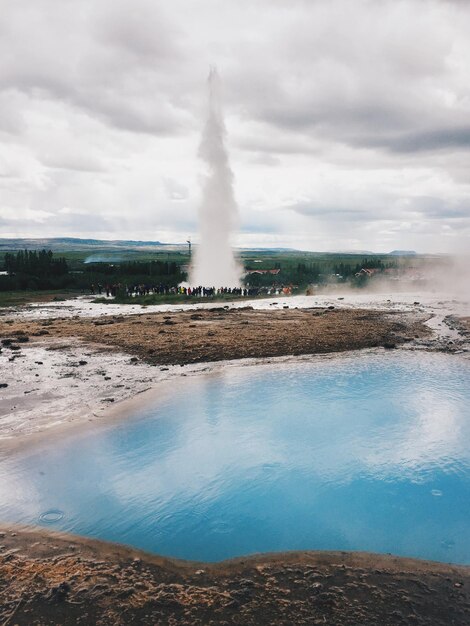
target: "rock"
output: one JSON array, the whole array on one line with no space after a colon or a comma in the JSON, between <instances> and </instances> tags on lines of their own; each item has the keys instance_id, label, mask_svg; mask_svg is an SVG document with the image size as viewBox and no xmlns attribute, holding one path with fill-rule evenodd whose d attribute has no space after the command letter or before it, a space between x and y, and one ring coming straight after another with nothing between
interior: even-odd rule
<instances>
[{"instance_id":1,"label":"rock","mask_svg":"<svg viewBox=\"0 0 470 626\"><path fill-rule=\"evenodd\" d=\"M326 592L323 592L318 595L317 600L318 603L323 605L326 606L330 606L334 604L335 598L334 594Z\"/></svg>"},{"instance_id":2,"label":"rock","mask_svg":"<svg viewBox=\"0 0 470 626\"><path fill-rule=\"evenodd\" d=\"M387 349L395 349L397 347L396 343L390 342L385 342L383 345L384 348Z\"/></svg>"},{"instance_id":3,"label":"rock","mask_svg":"<svg viewBox=\"0 0 470 626\"><path fill-rule=\"evenodd\" d=\"M139 362L137 361L139 360L138 357L133 356L132 358L131 356L130 362L133 363Z\"/></svg>"},{"instance_id":4,"label":"rock","mask_svg":"<svg viewBox=\"0 0 470 626\"><path fill-rule=\"evenodd\" d=\"M4 338L6 339L2 339L1 342L4 346L8 347L9 346L13 343L13 340L9 338Z\"/></svg>"},{"instance_id":5,"label":"rock","mask_svg":"<svg viewBox=\"0 0 470 626\"><path fill-rule=\"evenodd\" d=\"M70 585L66 582L61 582L58 586L51 589L48 599L52 602L59 603L65 601L71 589Z\"/></svg>"},{"instance_id":6,"label":"rock","mask_svg":"<svg viewBox=\"0 0 470 626\"><path fill-rule=\"evenodd\" d=\"M253 590L249 588L242 588L234 590L233 590L231 594L233 598L237 601L241 602L245 602L249 600L252 596L253 594Z\"/></svg>"},{"instance_id":7,"label":"rock","mask_svg":"<svg viewBox=\"0 0 470 626\"><path fill-rule=\"evenodd\" d=\"M8 386L8 384L6 383L0 383L0 388L7 388Z\"/></svg>"},{"instance_id":8,"label":"rock","mask_svg":"<svg viewBox=\"0 0 470 626\"><path fill-rule=\"evenodd\" d=\"M88 364L88 361L84 360L80 360L78 363L78 365L83 366Z\"/></svg>"}]
</instances>

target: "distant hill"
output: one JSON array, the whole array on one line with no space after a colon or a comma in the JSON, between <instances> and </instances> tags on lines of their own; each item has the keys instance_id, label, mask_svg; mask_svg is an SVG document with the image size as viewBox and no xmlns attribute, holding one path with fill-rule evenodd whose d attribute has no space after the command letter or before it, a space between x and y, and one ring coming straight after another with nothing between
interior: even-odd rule
<instances>
[{"instance_id":1,"label":"distant hill","mask_svg":"<svg viewBox=\"0 0 470 626\"><path fill-rule=\"evenodd\" d=\"M340 250L333 250L325 254L351 255L361 255L365 256L378 255L382 253L375 252L368 250L344 250L338 249Z\"/></svg>"},{"instance_id":2,"label":"distant hill","mask_svg":"<svg viewBox=\"0 0 470 626\"><path fill-rule=\"evenodd\" d=\"M28 249L30 250L49 249L56 252L79 251L88 251L92 252L103 251L107 252L140 251L156 251L163 249L167 251L187 249L187 243L163 243L159 241L121 240L107 240L66 237L58 238L0 238L0 252ZM295 254L330 255L358 255L369 256L381 254L367 250L339 250L327 252L307 252L292 248L274 247L262 248L258 247L248 248L238 248L240 253L275 254L290 253ZM388 255L393 256L414 256L418 254L414 251L402 250L394 250Z\"/></svg>"},{"instance_id":3,"label":"distant hill","mask_svg":"<svg viewBox=\"0 0 470 626\"><path fill-rule=\"evenodd\" d=\"M165 244L158 241L111 240L85 239L66 237L61 238L0 238L0 251L25 249L34 250L46 248L55 251L66 251L75 250L79 251L94 250L98 249L103 250L124 250L147 249L167 247L172 244Z\"/></svg>"}]
</instances>

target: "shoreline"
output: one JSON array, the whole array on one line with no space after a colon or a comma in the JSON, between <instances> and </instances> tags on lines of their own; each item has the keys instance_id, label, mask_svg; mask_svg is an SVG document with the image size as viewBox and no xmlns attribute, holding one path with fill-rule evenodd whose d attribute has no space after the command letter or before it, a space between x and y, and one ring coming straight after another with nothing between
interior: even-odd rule
<instances>
[{"instance_id":1,"label":"shoreline","mask_svg":"<svg viewBox=\"0 0 470 626\"><path fill-rule=\"evenodd\" d=\"M150 554L126 546L20 526L0 527L0 617L3 623L14 623L20 626L46 624L137 624L220 625L232 623L261 626L281 624L377 625L422 624L442 626L467 624L470 598L470 567L364 552L309 551L260 554L214 563L182 561Z\"/></svg>"},{"instance_id":2,"label":"shoreline","mask_svg":"<svg viewBox=\"0 0 470 626\"><path fill-rule=\"evenodd\" d=\"M385 358L392 353L382 348L365 348L360 350L355 349L338 352L315 354L289 355L277 357L256 357L244 359L208 362L195 365L173 366L164 374L154 379L148 386L117 402L99 408L101 412L94 411L91 416L72 412L60 421L46 424L39 430L25 430L10 436L0 436L0 453L5 455L16 454L27 454L31 451L35 452L39 449L48 449L51 444L49 436L53 435L54 439L87 437L93 432L110 429L123 421L135 419L141 410L145 410L148 406L156 407L176 391L181 391L180 387L198 383L200 376L216 376L222 374L230 368L244 368L275 367L292 364L305 363L327 359L356 359L363 355ZM417 350L404 346L392 352L396 355L400 353L415 354L419 352L434 352L430 350ZM470 358L464 354L456 354L455 358Z\"/></svg>"},{"instance_id":3,"label":"shoreline","mask_svg":"<svg viewBox=\"0 0 470 626\"><path fill-rule=\"evenodd\" d=\"M432 332L426 325L428 313L386 312L367 309L333 309L261 311L244 308L230 311L225 309L167 314L123 315L111 318L71 318L35 321L16 319L0 326L2 376L0 394L0 446L5 447L10 440L18 447L25 438L42 433L59 432L66 425L100 422L124 410L131 399L159 386L162 382L213 370L217 364L263 362L325 354L335 354L380 347L393 348L405 345L410 349L427 349Z\"/></svg>"},{"instance_id":4,"label":"shoreline","mask_svg":"<svg viewBox=\"0 0 470 626\"><path fill-rule=\"evenodd\" d=\"M196 375L230 365L256 364L323 355L333 355L381 348L463 353L468 350L469 329L457 320L417 307L413 311L379 310L372 308L334 308L330 305L325 308L260 310L247 307L206 309L99 317L74 317L32 320L28 317L4 318L0 326L0 362L4 365L0 382L6 386L0 389L0 449L6 452L40 440L46 434L79 431L90 425L106 424L129 408L135 408L141 397L161 387L162 383Z\"/></svg>"}]
</instances>

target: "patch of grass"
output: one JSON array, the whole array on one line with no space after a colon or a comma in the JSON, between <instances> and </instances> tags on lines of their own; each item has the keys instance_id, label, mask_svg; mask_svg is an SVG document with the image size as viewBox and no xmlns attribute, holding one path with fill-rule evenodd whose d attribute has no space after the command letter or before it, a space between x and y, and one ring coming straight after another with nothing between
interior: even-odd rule
<instances>
[{"instance_id":1,"label":"patch of grass","mask_svg":"<svg viewBox=\"0 0 470 626\"><path fill-rule=\"evenodd\" d=\"M46 290L42 291L28 290L22 291L10 291L0 292L0 308L18 306L41 302L61 301L75 297L82 294L82 291L70 290L63 290L59 291L55 290Z\"/></svg>"}]
</instances>

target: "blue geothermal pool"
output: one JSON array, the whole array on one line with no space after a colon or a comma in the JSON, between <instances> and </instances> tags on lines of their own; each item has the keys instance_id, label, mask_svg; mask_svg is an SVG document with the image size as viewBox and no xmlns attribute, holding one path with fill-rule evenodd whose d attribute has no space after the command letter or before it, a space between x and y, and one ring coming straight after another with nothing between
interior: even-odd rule
<instances>
[{"instance_id":1,"label":"blue geothermal pool","mask_svg":"<svg viewBox=\"0 0 470 626\"><path fill-rule=\"evenodd\" d=\"M79 435L58 438L45 445L0 460L0 520L43 525L51 528L128 544L168 556L210 561L257 552L303 549L375 551L457 563L470 563L470 360L450 355L380 352L253 366L237 366L160 385L152 402L126 420Z\"/></svg>"}]
</instances>

